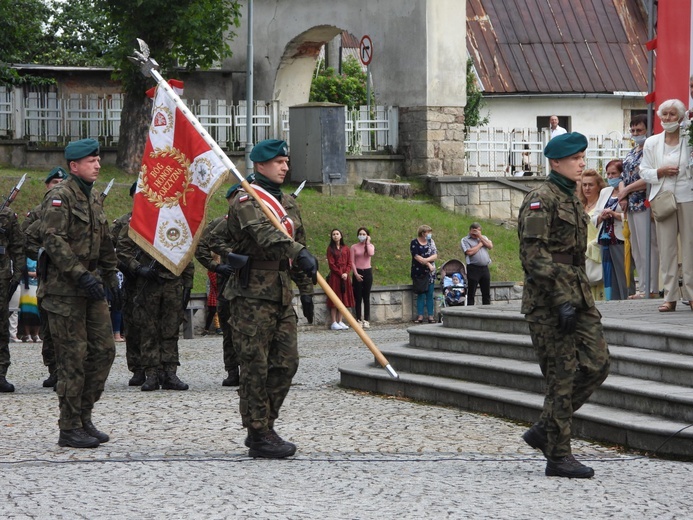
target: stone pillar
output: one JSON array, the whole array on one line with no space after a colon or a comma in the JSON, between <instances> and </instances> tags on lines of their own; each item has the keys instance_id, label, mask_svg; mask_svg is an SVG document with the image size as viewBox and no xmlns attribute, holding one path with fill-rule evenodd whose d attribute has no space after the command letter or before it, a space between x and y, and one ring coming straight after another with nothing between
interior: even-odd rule
<instances>
[{"instance_id":1,"label":"stone pillar","mask_svg":"<svg viewBox=\"0 0 693 520\"><path fill-rule=\"evenodd\" d=\"M415 176L432 175L436 176L447 175L464 175L464 107L453 106L429 107L400 107L399 112L400 151L405 157L405 176Z\"/></svg>"}]
</instances>

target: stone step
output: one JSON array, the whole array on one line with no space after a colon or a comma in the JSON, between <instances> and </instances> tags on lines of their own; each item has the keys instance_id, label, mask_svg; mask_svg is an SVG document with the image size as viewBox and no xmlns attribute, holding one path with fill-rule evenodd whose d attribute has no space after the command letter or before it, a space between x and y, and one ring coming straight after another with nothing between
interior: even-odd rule
<instances>
[{"instance_id":1,"label":"stone step","mask_svg":"<svg viewBox=\"0 0 693 520\"><path fill-rule=\"evenodd\" d=\"M690 325L693 321L693 314L689 312L677 312L678 316L690 316L690 323L654 323L650 320L642 320L635 316L630 319L629 315L604 317L602 321L607 342L613 344L693 355L693 329ZM473 330L500 333L529 335L529 329L524 317L519 311L511 312L501 307L495 309L491 307L449 307L441 310L443 325L427 325L411 328L409 333L414 334L424 331L426 327L441 327L454 330Z\"/></svg>"},{"instance_id":2,"label":"stone step","mask_svg":"<svg viewBox=\"0 0 693 520\"><path fill-rule=\"evenodd\" d=\"M538 419L543 403L543 396L538 393L443 377L411 373L398 369L400 379L395 379L379 366L362 362L339 367L342 386L349 388L389 395L395 395L439 404L456 406L466 410L490 414L531 423ZM600 404L591 400L575 413L573 428L576 436L617 444L629 448L649 451L654 455L689 457L693 455L693 428L689 428L690 422L668 419L660 415L652 415Z\"/></svg>"},{"instance_id":3,"label":"stone step","mask_svg":"<svg viewBox=\"0 0 693 520\"><path fill-rule=\"evenodd\" d=\"M488 331L455 329L436 325L423 325L409 328L410 338L408 347L434 350L444 352L474 354L536 362L536 356L529 335L489 333ZM685 386L693 386L693 357L686 354L611 344L609 347L612 360L611 373Z\"/></svg>"},{"instance_id":4,"label":"stone step","mask_svg":"<svg viewBox=\"0 0 693 520\"><path fill-rule=\"evenodd\" d=\"M398 373L420 374L481 383L535 393L541 396L544 392L544 379L536 362L483 355L458 353L414 348L401 344L381 345L381 351ZM693 388L612 373L590 399L592 402L642 413L650 413L673 419L693 421ZM613 351L618 352L618 346Z\"/></svg>"}]
</instances>

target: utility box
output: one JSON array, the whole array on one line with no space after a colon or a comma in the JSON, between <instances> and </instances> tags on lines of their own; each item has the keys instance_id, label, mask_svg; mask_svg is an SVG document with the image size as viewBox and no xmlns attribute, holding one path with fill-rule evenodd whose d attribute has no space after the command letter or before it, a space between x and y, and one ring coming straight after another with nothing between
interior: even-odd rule
<instances>
[{"instance_id":1,"label":"utility box","mask_svg":"<svg viewBox=\"0 0 693 520\"><path fill-rule=\"evenodd\" d=\"M347 184L346 158L345 111L344 105L329 103L308 103L289 107L291 179L292 183L306 181L316 184Z\"/></svg>"}]
</instances>

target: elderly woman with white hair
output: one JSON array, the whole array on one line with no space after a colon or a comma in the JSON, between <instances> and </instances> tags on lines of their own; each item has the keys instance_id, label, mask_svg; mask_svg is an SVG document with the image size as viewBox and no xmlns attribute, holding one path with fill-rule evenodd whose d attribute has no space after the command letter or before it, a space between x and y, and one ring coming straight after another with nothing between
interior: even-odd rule
<instances>
[{"instance_id":1,"label":"elderly woman with white hair","mask_svg":"<svg viewBox=\"0 0 693 520\"><path fill-rule=\"evenodd\" d=\"M679 99L670 99L660 104L657 113L664 131L650 137L645 141L642 161L640 165L640 177L652 186L648 198L655 220L660 256L660 268L663 279L664 301L659 307L659 312L670 312L675 311L678 298L678 268L679 256L682 265L683 285L683 298L693 308L693 253L690 249L693 239L693 175L689 166L690 150L686 137L681 134L681 126L686 110L684 105ZM679 255L679 244L682 248Z\"/></svg>"}]
</instances>

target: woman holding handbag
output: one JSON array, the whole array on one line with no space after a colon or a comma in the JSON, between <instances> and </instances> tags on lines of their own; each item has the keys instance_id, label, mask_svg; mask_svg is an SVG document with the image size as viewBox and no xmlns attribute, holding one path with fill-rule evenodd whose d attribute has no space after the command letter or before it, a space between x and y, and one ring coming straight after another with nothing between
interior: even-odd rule
<instances>
[{"instance_id":1,"label":"woman holding handbag","mask_svg":"<svg viewBox=\"0 0 693 520\"><path fill-rule=\"evenodd\" d=\"M578 198L582 202L585 211L590 218L590 222L587 229L586 273L590 282L590 287L594 300L605 300L604 291L602 260L601 253L601 249L598 243L598 229L592 222L592 218L597 212L597 204L601 190L606 187L606 183L595 169L587 169L582 172Z\"/></svg>"},{"instance_id":2,"label":"woman holding handbag","mask_svg":"<svg viewBox=\"0 0 693 520\"><path fill-rule=\"evenodd\" d=\"M648 138L645 142L639 176L652 186L648 200L655 220L660 257L660 268L663 280L664 302L657 309L661 312L674 312L679 298L678 283L678 263L680 255L683 279L682 297L693 308L690 300L693 296L693 255L690 250L690 245L693 241L693 182L689 165L690 155L690 148L685 138L681 133L681 124L686 111L685 106L679 99L669 99L660 104L657 113L664 131ZM679 243L683 248L679 252Z\"/></svg>"},{"instance_id":3,"label":"woman holding handbag","mask_svg":"<svg viewBox=\"0 0 693 520\"><path fill-rule=\"evenodd\" d=\"M414 292L417 296L417 318L413 321L416 323L423 323L424 306L425 304L429 323L435 323L434 308L434 298L435 282L437 251L435 244L432 238L432 230L430 226L426 225L421 225L417 231L417 237L410 242L410 252L412 257L411 268L411 274Z\"/></svg>"}]
</instances>

